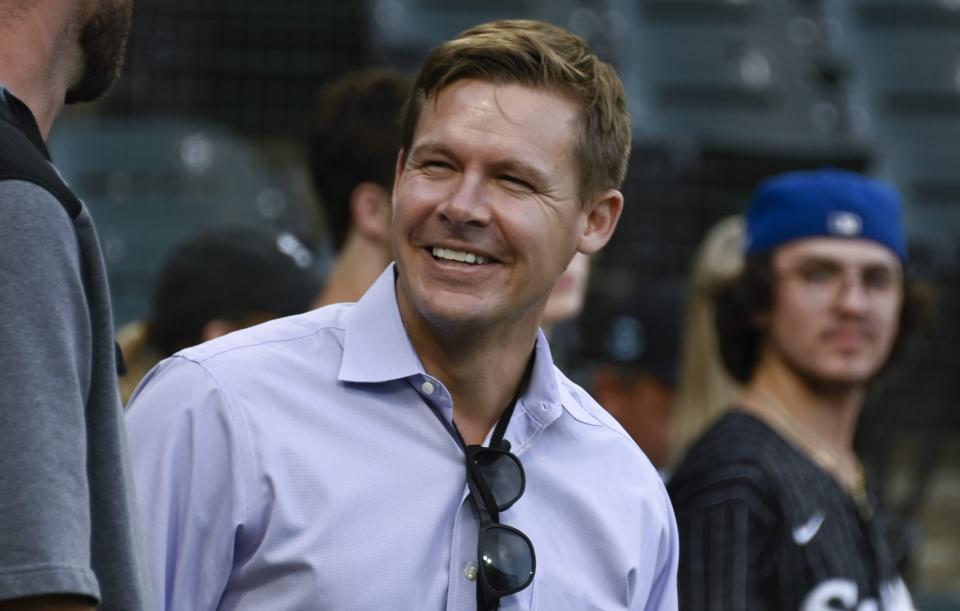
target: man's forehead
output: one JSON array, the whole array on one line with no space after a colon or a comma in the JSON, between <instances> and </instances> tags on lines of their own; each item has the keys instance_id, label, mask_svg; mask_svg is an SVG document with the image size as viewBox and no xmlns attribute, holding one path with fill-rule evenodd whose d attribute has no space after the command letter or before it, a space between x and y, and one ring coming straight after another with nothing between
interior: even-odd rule
<instances>
[{"instance_id":1,"label":"man's forehead","mask_svg":"<svg viewBox=\"0 0 960 611\"><path fill-rule=\"evenodd\" d=\"M503 84L474 79L462 79L446 86L428 99L418 120L411 144L411 154L425 150L452 149L467 142L489 146L497 139L504 153L524 151L554 159L558 153L565 158L571 157L575 143L577 110L571 101L548 90L519 84ZM487 141L483 132L492 133L496 137Z\"/></svg>"},{"instance_id":2,"label":"man's forehead","mask_svg":"<svg viewBox=\"0 0 960 611\"><path fill-rule=\"evenodd\" d=\"M464 110L470 113L480 113L496 111L503 112L504 106L521 96L526 99L539 98L546 100L559 100L569 113L569 120L574 121L579 117L580 111L578 101L553 88L518 82L479 78L467 77L455 80L432 92L426 99L425 107L429 107L436 111L443 105L456 98L458 93L465 89L476 91L481 90L490 92L493 97L486 99L471 99ZM563 119L555 114L550 120L557 121Z\"/></svg>"},{"instance_id":3,"label":"man's forehead","mask_svg":"<svg viewBox=\"0 0 960 611\"><path fill-rule=\"evenodd\" d=\"M775 252L775 258L783 263L814 259L833 262L839 265L859 266L874 265L887 265L897 267L901 266L899 259L895 253L885 246L872 240L863 239L821 237L797 239L781 246Z\"/></svg>"}]
</instances>

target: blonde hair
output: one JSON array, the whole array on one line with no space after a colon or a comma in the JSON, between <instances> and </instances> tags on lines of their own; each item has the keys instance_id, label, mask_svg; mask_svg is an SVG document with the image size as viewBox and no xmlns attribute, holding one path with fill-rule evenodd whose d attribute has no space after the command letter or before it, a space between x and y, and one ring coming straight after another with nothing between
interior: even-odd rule
<instances>
[{"instance_id":1,"label":"blonde hair","mask_svg":"<svg viewBox=\"0 0 960 611\"><path fill-rule=\"evenodd\" d=\"M680 373L670 430L671 440L670 446L671 464L675 464L694 440L720 415L725 412L741 391L741 387L727 372L721 360L714 318L713 295L718 288L739 274L744 265L743 244L746 224L742 215L734 215L717 222L706 234L694 259L688 305L686 309Z\"/></svg>"},{"instance_id":2,"label":"blonde hair","mask_svg":"<svg viewBox=\"0 0 960 611\"><path fill-rule=\"evenodd\" d=\"M476 26L434 49L427 58L415 82L412 94L401 116L401 143L405 152L409 152L424 103L455 82L466 78L504 85L519 85L546 90L570 99L580 107L580 130L573 147L574 160L578 171L579 193L582 202L610 188L619 188L625 176L632 135L625 91L614 69L595 55L583 39L562 28L542 22L529 20L500 20Z\"/></svg>"}]
</instances>

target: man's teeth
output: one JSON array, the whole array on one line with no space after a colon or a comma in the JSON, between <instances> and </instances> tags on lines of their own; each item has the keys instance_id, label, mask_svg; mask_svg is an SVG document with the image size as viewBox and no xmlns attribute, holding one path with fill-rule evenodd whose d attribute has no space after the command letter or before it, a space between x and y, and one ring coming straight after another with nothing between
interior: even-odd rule
<instances>
[{"instance_id":1,"label":"man's teeth","mask_svg":"<svg viewBox=\"0 0 960 611\"><path fill-rule=\"evenodd\" d=\"M432 252L433 256L437 258L473 264L483 264L488 261L485 257L472 253L437 247L433 247Z\"/></svg>"}]
</instances>

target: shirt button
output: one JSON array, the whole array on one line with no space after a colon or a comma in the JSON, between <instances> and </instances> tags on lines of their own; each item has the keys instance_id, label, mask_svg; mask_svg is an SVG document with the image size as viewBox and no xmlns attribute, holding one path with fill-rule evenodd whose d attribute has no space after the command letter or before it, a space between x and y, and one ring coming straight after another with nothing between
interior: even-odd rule
<instances>
[{"instance_id":1,"label":"shirt button","mask_svg":"<svg viewBox=\"0 0 960 611\"><path fill-rule=\"evenodd\" d=\"M477 576L477 567L472 563L468 563L464 570L464 575L467 579L471 581L475 581Z\"/></svg>"},{"instance_id":2,"label":"shirt button","mask_svg":"<svg viewBox=\"0 0 960 611\"><path fill-rule=\"evenodd\" d=\"M435 385L429 381L424 381L421 385L421 389L424 394L428 395L432 395L435 390Z\"/></svg>"}]
</instances>

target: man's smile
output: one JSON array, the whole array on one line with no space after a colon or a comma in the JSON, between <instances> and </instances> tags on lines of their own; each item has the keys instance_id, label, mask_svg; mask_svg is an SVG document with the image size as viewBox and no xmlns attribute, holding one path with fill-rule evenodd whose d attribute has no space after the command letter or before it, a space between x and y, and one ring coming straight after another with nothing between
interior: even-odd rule
<instances>
[{"instance_id":1,"label":"man's smile","mask_svg":"<svg viewBox=\"0 0 960 611\"><path fill-rule=\"evenodd\" d=\"M482 265L488 263L488 258L482 255L471 252L433 246L431 252L434 258L449 261L453 261L475 265Z\"/></svg>"}]
</instances>

